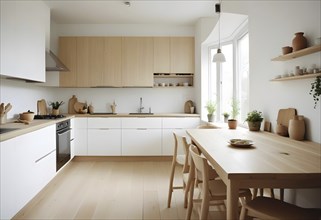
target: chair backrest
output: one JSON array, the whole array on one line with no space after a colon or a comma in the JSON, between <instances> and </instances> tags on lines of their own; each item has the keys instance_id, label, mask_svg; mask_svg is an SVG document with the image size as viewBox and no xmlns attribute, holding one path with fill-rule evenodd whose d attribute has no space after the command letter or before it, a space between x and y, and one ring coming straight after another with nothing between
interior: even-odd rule
<instances>
[{"instance_id":1,"label":"chair backrest","mask_svg":"<svg viewBox=\"0 0 321 220\"><path fill-rule=\"evenodd\" d=\"M208 190L209 171L209 167L207 159L201 155L199 151L195 145L191 144L190 147L190 154L192 159L191 164L191 169L194 167L197 174L196 177L194 172L194 177L196 178L200 178L198 180L202 181L205 192L209 191Z\"/></svg>"},{"instance_id":2,"label":"chair backrest","mask_svg":"<svg viewBox=\"0 0 321 220\"><path fill-rule=\"evenodd\" d=\"M174 155L172 156L177 157L179 148L183 148L183 151L185 155L185 161L183 167L183 173L185 173L189 171L190 164L189 153L189 145L185 136L178 135L177 133L173 132L174 137L175 141Z\"/></svg>"}]
</instances>

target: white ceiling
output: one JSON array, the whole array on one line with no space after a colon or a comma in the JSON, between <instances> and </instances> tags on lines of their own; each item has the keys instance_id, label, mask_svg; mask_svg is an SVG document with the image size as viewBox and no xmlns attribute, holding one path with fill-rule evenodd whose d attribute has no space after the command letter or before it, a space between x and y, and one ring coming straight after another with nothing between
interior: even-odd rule
<instances>
[{"instance_id":1,"label":"white ceiling","mask_svg":"<svg viewBox=\"0 0 321 220\"><path fill-rule=\"evenodd\" d=\"M215 0L165 0L161 1L155 0L128 0L131 4L130 8L124 4L125 0L44 0L51 10L51 18L58 24L152 24L175 25L180 25L193 26L199 18L217 16L215 12L215 4L219 1Z\"/></svg>"}]
</instances>

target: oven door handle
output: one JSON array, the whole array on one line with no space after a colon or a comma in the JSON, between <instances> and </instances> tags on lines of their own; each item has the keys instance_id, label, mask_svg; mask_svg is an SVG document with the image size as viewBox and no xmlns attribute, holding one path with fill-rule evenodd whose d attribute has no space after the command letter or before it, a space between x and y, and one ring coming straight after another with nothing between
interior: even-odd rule
<instances>
[{"instance_id":1,"label":"oven door handle","mask_svg":"<svg viewBox=\"0 0 321 220\"><path fill-rule=\"evenodd\" d=\"M69 129L60 130L62 131L57 131L58 136L59 135L62 135L66 133L71 131L71 128L67 128Z\"/></svg>"}]
</instances>

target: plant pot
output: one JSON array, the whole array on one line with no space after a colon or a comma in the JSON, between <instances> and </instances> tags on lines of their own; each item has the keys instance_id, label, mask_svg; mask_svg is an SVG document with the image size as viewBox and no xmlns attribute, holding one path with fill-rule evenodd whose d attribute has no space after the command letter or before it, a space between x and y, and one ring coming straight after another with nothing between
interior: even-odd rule
<instances>
[{"instance_id":1,"label":"plant pot","mask_svg":"<svg viewBox=\"0 0 321 220\"><path fill-rule=\"evenodd\" d=\"M213 122L214 116L213 114L209 114L207 115L208 121L209 122Z\"/></svg>"},{"instance_id":2,"label":"plant pot","mask_svg":"<svg viewBox=\"0 0 321 220\"><path fill-rule=\"evenodd\" d=\"M248 126L250 131L260 131L261 123L261 121L252 122L248 121Z\"/></svg>"},{"instance_id":3,"label":"plant pot","mask_svg":"<svg viewBox=\"0 0 321 220\"><path fill-rule=\"evenodd\" d=\"M59 115L60 112L59 109L52 109L52 115Z\"/></svg>"},{"instance_id":4,"label":"plant pot","mask_svg":"<svg viewBox=\"0 0 321 220\"><path fill-rule=\"evenodd\" d=\"M224 116L224 123L227 123L228 121L228 116Z\"/></svg>"},{"instance_id":5,"label":"plant pot","mask_svg":"<svg viewBox=\"0 0 321 220\"><path fill-rule=\"evenodd\" d=\"M237 125L237 120L233 119L229 119L228 121L228 125L229 129L236 129Z\"/></svg>"}]
</instances>

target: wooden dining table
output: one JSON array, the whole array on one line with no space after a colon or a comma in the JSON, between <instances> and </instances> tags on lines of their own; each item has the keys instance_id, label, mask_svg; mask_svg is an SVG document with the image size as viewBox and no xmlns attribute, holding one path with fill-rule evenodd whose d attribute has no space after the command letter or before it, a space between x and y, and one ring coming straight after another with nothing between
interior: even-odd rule
<instances>
[{"instance_id":1,"label":"wooden dining table","mask_svg":"<svg viewBox=\"0 0 321 220\"><path fill-rule=\"evenodd\" d=\"M186 132L191 138L192 143L197 146L215 169L227 187L227 219L238 219L238 190L244 188L321 188L321 144L308 141L298 141L267 132L253 132L246 129L239 128L234 130L222 128L224 129L188 129ZM229 143L231 139L245 139L253 141L251 146L233 146Z\"/></svg>"}]
</instances>

